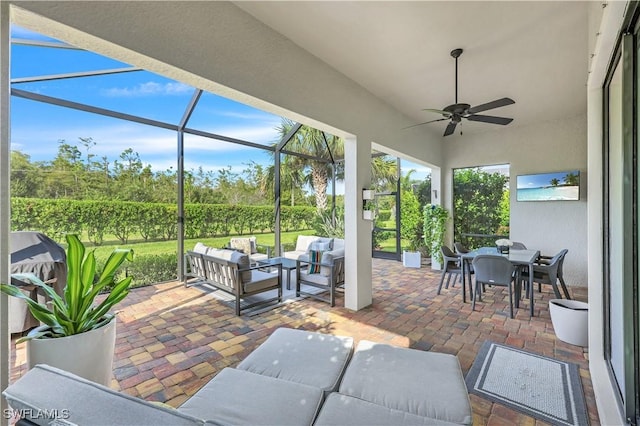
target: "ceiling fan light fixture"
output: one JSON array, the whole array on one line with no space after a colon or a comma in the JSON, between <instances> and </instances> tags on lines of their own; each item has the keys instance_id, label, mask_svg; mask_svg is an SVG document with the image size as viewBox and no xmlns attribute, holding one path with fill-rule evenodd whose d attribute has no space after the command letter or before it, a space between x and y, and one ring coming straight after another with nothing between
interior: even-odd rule
<instances>
[{"instance_id":1,"label":"ceiling fan light fixture","mask_svg":"<svg viewBox=\"0 0 640 426\"><path fill-rule=\"evenodd\" d=\"M453 133L458 123L461 123L463 118L473 121L499 125L507 125L514 119L510 118L482 115L477 115L476 113L485 111L513 104L516 103L511 98L505 97L486 103L472 107L470 104L462 103L458 103L458 59L463 52L463 48L458 48L451 51L450 54L455 60L455 103L447 106L442 109L424 109L422 110L441 114L445 118L441 119L433 120L418 124L408 127L414 127L438 121L450 120L444 132L443 136L447 136Z\"/></svg>"}]
</instances>

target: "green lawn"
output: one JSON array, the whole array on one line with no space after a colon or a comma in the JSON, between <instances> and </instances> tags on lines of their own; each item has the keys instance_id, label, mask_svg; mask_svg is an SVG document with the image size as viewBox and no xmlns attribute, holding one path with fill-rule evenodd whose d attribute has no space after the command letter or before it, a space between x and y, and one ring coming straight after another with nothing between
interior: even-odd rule
<instances>
[{"instance_id":1,"label":"green lawn","mask_svg":"<svg viewBox=\"0 0 640 426\"><path fill-rule=\"evenodd\" d=\"M130 248L134 250L134 260L136 255L155 255L177 253L177 241L165 241L143 242L136 241L128 244L122 244L116 241L106 241L102 245L90 248L95 249L96 257L99 262L105 261L108 255L116 248ZM231 236L221 237L197 239L185 239L185 250L191 250L197 242L201 242L209 246L221 248L229 243ZM282 244L295 244L298 235L308 234L309 235L314 234L311 229L306 231L282 232L281 237ZM275 236L272 232L268 234L256 234L258 244L269 246L273 249Z\"/></svg>"}]
</instances>

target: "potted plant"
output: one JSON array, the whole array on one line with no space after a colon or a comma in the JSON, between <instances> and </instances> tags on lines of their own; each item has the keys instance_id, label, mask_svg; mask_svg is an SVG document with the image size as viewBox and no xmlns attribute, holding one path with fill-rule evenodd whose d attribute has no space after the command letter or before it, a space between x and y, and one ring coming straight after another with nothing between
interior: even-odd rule
<instances>
[{"instance_id":1,"label":"potted plant","mask_svg":"<svg viewBox=\"0 0 640 426\"><path fill-rule=\"evenodd\" d=\"M116 249L110 255L99 277L96 281L96 261L94 251L90 251L85 258L85 247L76 235L67 235L66 240L68 245L67 252L67 284L64 290L64 297L60 297L53 289L32 274L13 274L15 278L29 281L42 289L51 300L46 305L33 300L21 292L17 286L0 284L0 291L12 296L20 298L26 302L31 313L42 325L30 331L26 337L21 338L18 342L27 341L27 359L28 369L41 362L73 373L85 378L108 386L111 380L113 356L115 348L115 331L116 323L114 314L110 312L112 307L127 296L133 277L127 277L119 281L115 281L115 273L125 260L132 260L134 252L130 249ZM98 304L95 299L102 291L110 288L109 294Z\"/></svg>"},{"instance_id":2,"label":"potted plant","mask_svg":"<svg viewBox=\"0 0 640 426\"><path fill-rule=\"evenodd\" d=\"M433 269L440 269L443 261L440 248L444 243L444 237L446 230L446 222L449 217L448 211L439 205L429 204L424 207L424 238L425 244L431 255L431 263Z\"/></svg>"},{"instance_id":3,"label":"potted plant","mask_svg":"<svg viewBox=\"0 0 640 426\"><path fill-rule=\"evenodd\" d=\"M421 254L418 250L418 248L415 240L410 240L405 250L403 250L403 266L408 267L417 268L421 268Z\"/></svg>"}]
</instances>

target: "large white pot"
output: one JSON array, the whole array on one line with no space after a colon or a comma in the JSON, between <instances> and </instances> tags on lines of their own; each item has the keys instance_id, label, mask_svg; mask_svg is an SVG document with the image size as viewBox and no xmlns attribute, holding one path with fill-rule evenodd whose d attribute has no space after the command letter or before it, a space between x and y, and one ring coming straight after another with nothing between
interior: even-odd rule
<instances>
[{"instance_id":1,"label":"large white pot","mask_svg":"<svg viewBox=\"0 0 640 426\"><path fill-rule=\"evenodd\" d=\"M421 266L421 253L419 252L403 251L403 266L407 267L416 268L420 268Z\"/></svg>"},{"instance_id":2,"label":"large white pot","mask_svg":"<svg viewBox=\"0 0 640 426\"><path fill-rule=\"evenodd\" d=\"M52 339L35 339L27 341L27 364L29 369L38 364L46 364L72 373L89 380L108 386L110 385L112 376L112 366L115 347L116 329L116 320L115 318L106 325L91 331L71 336ZM38 331L39 327L31 332Z\"/></svg>"},{"instance_id":3,"label":"large white pot","mask_svg":"<svg viewBox=\"0 0 640 426\"><path fill-rule=\"evenodd\" d=\"M563 299L551 299L549 302L550 315L556 336L561 340L567 343L584 347L588 346L588 304L580 301Z\"/></svg>"}]
</instances>

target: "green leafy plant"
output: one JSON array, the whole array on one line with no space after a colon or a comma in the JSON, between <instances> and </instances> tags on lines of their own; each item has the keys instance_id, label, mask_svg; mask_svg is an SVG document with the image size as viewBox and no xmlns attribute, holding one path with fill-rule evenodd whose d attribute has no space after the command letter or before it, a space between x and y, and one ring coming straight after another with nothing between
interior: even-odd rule
<instances>
[{"instance_id":1,"label":"green leafy plant","mask_svg":"<svg viewBox=\"0 0 640 426\"><path fill-rule=\"evenodd\" d=\"M44 330L21 339L21 341L40 338L58 338L83 333L103 326L113 320L114 316L109 312L113 306L125 298L129 292L132 280L130 276L116 282L114 277L117 270L124 261L133 259L133 251L129 249L115 249L109 257L100 276L96 282L96 261L93 249L85 256L85 247L76 235L67 235L67 282L64 292L64 297L60 297L52 288L32 274L14 274L15 278L26 280L39 287L51 298L51 307L33 300L21 292L19 287L0 283L0 291L9 295L23 299L27 303L29 310L33 316L47 326ZM102 302L96 305L94 300L102 290L108 288L112 289Z\"/></svg>"},{"instance_id":2,"label":"green leafy plant","mask_svg":"<svg viewBox=\"0 0 640 426\"><path fill-rule=\"evenodd\" d=\"M446 223L449 218L449 214L447 210L438 205L429 204L424 207L424 238L425 244L431 253L431 257L441 264L443 260L440 248L444 242L444 237L446 230Z\"/></svg>"}]
</instances>

